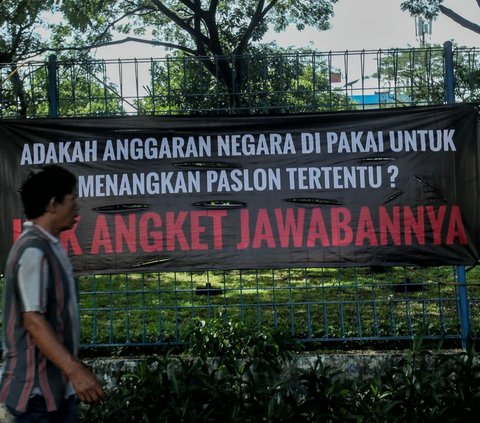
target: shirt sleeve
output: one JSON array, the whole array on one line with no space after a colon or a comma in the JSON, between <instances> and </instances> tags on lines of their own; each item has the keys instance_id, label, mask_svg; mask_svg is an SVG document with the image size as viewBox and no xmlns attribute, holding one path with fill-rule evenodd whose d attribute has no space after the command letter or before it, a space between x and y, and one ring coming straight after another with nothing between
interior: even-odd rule
<instances>
[{"instance_id":1,"label":"shirt sleeve","mask_svg":"<svg viewBox=\"0 0 480 423\"><path fill-rule=\"evenodd\" d=\"M45 313L46 311L46 303L48 284L48 263L44 254L39 248L26 248L18 262L18 286L20 295L21 307L22 312L27 312L31 311Z\"/></svg>"}]
</instances>

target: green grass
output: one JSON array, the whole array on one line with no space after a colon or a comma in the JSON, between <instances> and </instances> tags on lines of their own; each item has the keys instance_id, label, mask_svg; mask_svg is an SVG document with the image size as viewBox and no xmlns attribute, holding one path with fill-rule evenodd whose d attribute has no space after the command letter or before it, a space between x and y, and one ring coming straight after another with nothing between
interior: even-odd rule
<instances>
[{"instance_id":1,"label":"green grass","mask_svg":"<svg viewBox=\"0 0 480 423\"><path fill-rule=\"evenodd\" d=\"M425 331L428 337L458 336L460 332L457 307L457 290L454 267L434 268L398 268L378 269L364 268L342 269L295 269L236 271L182 272L85 276L80 278L80 295L82 344L175 343L180 341L186 326L195 318L208 320L222 312L230 318L288 328L296 338L305 340L368 339L380 339L392 337L410 337L419 330ZM479 327L479 270L474 268L468 274L471 303L471 323L474 329ZM220 295L196 295L196 287L205 287L206 283L222 291ZM418 291L396 289L407 277L417 286Z\"/></svg>"}]
</instances>

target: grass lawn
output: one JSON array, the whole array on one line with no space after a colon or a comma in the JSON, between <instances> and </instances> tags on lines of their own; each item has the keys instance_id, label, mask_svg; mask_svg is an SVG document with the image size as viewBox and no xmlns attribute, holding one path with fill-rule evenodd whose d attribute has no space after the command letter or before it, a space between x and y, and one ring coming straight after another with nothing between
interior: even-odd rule
<instances>
[{"instance_id":1,"label":"grass lawn","mask_svg":"<svg viewBox=\"0 0 480 423\"><path fill-rule=\"evenodd\" d=\"M454 267L422 268L399 268L382 269L362 268L333 268L187 272L179 272L84 276L80 278L80 296L82 343L86 345L119 344L158 344L180 343L183 330L193 318L208 319L222 313L232 318L286 328L299 340L373 340L410 338L418 329L433 337L457 337L460 333L457 305L457 287ZM472 328L479 328L479 269L473 268L467 273Z\"/></svg>"}]
</instances>

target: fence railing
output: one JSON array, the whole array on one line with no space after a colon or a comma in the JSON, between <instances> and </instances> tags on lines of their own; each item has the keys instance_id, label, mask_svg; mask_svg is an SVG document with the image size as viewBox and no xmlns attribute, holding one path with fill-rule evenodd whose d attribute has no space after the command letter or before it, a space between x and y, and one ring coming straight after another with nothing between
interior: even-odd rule
<instances>
[{"instance_id":1,"label":"fence railing","mask_svg":"<svg viewBox=\"0 0 480 423\"><path fill-rule=\"evenodd\" d=\"M190 114L249 113L286 113L372 109L473 101L480 99L480 73L479 50L475 48L450 49L447 45L443 48L407 49L310 53L196 59L181 57L121 60L61 61L52 56L49 61L8 64L0 67L0 117L7 118ZM93 275L80 277L80 305L83 346L167 345L180 343L183 331L192 318L208 319L219 315L286 328L300 341L389 341L410 340L418 331L432 339L446 339L465 343L467 336L477 339L480 326L478 270L448 267L428 268L400 268L308 269L276 269L272 270L187 272L145 274ZM233 72L228 76L220 75L226 66Z\"/></svg>"},{"instance_id":2,"label":"fence railing","mask_svg":"<svg viewBox=\"0 0 480 423\"><path fill-rule=\"evenodd\" d=\"M82 327L82 344L90 346L111 346L179 344L191 318L206 320L220 316L287 329L297 339L306 342L373 341L391 341L410 340L419 332L429 339L461 341L462 333L459 305L459 286L455 267L425 268L375 268L336 269L317 268L309 269L286 269L192 273L131 274L81 277L80 282L80 296ZM471 313L470 324L473 334L479 329L479 285L474 283L469 288ZM469 280L478 281L478 269L471 269Z\"/></svg>"},{"instance_id":3,"label":"fence railing","mask_svg":"<svg viewBox=\"0 0 480 423\"><path fill-rule=\"evenodd\" d=\"M141 114L260 113L312 112L440 104L445 101L445 48L433 48L328 52L304 52L274 55L194 59L190 57L175 57L122 60L57 60L53 55L48 62L34 62L7 64L0 67L0 116L4 118L61 116L59 117L134 115ZM478 48L457 48L452 51L455 79L454 95L457 102L477 101L480 97L480 57ZM225 65L231 70L231 75L221 75ZM204 65L208 60L209 68Z\"/></svg>"}]
</instances>

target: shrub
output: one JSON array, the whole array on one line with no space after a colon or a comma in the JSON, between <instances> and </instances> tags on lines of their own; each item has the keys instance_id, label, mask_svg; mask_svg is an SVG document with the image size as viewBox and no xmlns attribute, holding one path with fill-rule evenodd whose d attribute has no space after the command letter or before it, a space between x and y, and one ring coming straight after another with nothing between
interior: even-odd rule
<instances>
[{"instance_id":1,"label":"shrub","mask_svg":"<svg viewBox=\"0 0 480 423\"><path fill-rule=\"evenodd\" d=\"M297 422L301 423L354 421L359 422L457 422L472 421L480 411L480 369L473 350L452 355L423 350L421 337L415 340L412 350L407 352L397 365L385 370L385 375L362 381L349 379L336 369L324 365L319 357L309 368L304 369L293 366L293 353L299 350L288 333L228 320L221 316L208 324L195 320L185 333L187 355L175 356L168 355L146 359L133 371L118 375L106 405L81 407L81 420L85 423L122 422L227 422L240 423L273 422L277 423Z\"/></svg>"}]
</instances>

